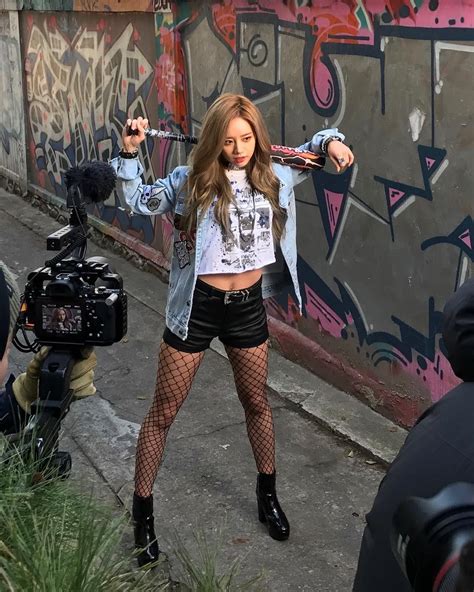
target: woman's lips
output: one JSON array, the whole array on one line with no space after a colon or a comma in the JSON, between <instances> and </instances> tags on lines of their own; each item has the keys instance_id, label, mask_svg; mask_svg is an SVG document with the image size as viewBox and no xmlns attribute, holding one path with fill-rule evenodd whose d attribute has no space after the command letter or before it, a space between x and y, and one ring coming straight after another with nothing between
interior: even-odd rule
<instances>
[{"instance_id":1,"label":"woman's lips","mask_svg":"<svg viewBox=\"0 0 474 592\"><path fill-rule=\"evenodd\" d=\"M237 157L239 158L234 158L234 162L237 164L242 164L244 161L245 163L246 157Z\"/></svg>"}]
</instances>

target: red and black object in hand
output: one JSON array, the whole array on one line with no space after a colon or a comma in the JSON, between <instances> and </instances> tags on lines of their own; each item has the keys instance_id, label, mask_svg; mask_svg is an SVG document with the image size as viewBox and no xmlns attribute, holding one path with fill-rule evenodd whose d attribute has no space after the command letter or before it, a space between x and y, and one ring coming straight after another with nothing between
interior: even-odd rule
<instances>
[{"instance_id":1,"label":"red and black object in hand","mask_svg":"<svg viewBox=\"0 0 474 592\"><path fill-rule=\"evenodd\" d=\"M271 157L274 162L302 170L319 170L323 168L325 164L325 157L314 153L310 151L305 151L286 146L272 145L271 150ZM148 128L144 132L146 136L156 138L195 144L198 144L198 137ZM128 128L128 135L138 135L139 131Z\"/></svg>"},{"instance_id":2,"label":"red and black object in hand","mask_svg":"<svg viewBox=\"0 0 474 592\"><path fill-rule=\"evenodd\" d=\"M275 145L271 145L271 157L274 162L284 165L303 170L321 170L325 165L325 157L310 151L305 151L290 147Z\"/></svg>"}]
</instances>

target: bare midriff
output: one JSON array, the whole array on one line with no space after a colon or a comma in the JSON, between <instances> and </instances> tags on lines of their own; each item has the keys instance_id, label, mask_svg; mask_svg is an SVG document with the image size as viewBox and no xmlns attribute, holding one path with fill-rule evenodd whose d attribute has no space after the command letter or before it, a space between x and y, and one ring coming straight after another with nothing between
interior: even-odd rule
<instances>
[{"instance_id":1,"label":"bare midriff","mask_svg":"<svg viewBox=\"0 0 474 592\"><path fill-rule=\"evenodd\" d=\"M197 276L204 282L218 289L226 291L237 290L248 288L257 282L260 278L262 274L262 269L257 269L235 274L207 274Z\"/></svg>"}]
</instances>

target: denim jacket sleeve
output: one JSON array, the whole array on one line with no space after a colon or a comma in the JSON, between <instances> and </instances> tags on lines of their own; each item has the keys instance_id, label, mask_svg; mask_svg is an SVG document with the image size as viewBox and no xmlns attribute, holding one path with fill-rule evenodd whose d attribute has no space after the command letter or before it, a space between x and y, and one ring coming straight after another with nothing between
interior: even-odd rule
<instances>
[{"instance_id":1,"label":"denim jacket sleeve","mask_svg":"<svg viewBox=\"0 0 474 592\"><path fill-rule=\"evenodd\" d=\"M116 173L120 184L116 189L122 192L125 200L133 212L146 215L161 215L173 210L176 204L177 196L184 181L187 167L177 167L165 178L156 180L152 185L143 184L141 178L143 167L138 159L123 159L118 157L109 161Z\"/></svg>"},{"instance_id":2,"label":"denim jacket sleeve","mask_svg":"<svg viewBox=\"0 0 474 592\"><path fill-rule=\"evenodd\" d=\"M314 135L310 142L308 142L301 147L306 150L309 150L317 154L323 155L321 148L321 146L324 140L329 137L338 137L341 141L345 141L345 136L343 133L339 132L338 128L329 128L318 132Z\"/></svg>"},{"instance_id":3,"label":"denim jacket sleeve","mask_svg":"<svg viewBox=\"0 0 474 592\"><path fill-rule=\"evenodd\" d=\"M310 151L320 155L323 155L321 148L322 143L326 138L331 136L338 137L344 142L345 135L337 130L339 128L329 128L318 132L313 136L311 140L298 147L299 150ZM299 170L292 167L292 182L294 186L300 183L309 177L312 171Z\"/></svg>"}]
</instances>

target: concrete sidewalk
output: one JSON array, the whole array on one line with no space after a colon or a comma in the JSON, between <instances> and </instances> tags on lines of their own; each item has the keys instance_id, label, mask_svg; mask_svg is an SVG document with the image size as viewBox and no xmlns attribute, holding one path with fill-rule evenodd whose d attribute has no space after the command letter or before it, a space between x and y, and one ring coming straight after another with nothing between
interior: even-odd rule
<instances>
[{"instance_id":1,"label":"concrete sidewalk","mask_svg":"<svg viewBox=\"0 0 474 592\"><path fill-rule=\"evenodd\" d=\"M277 434L277 453L279 496L292 525L292 536L286 544L272 541L256 518L255 489L255 467L246 435L243 413L235 393L230 365L217 341L206 355L191 392L170 432L164 462L159 474L155 490L157 528L165 551L172 549L172 533L175 529L192 549L192 530L196 525L214 529L220 525L222 532L222 561L224 566L238 556L243 558L243 573L249 577L264 569L266 576L265 590L273 592L300 591L342 592L351 588L365 513L369 508L382 474L380 463L390 462L403 442L406 432L352 398L271 351L269 384ZM67 436L74 446L74 477L78 479L89 472L105 498L129 506L133 486L134 449L140 424L152 400L158 345L163 328L167 287L154 275L141 271L125 260L90 243L89 255L105 255L123 277L129 300L129 333L122 342L98 351L99 365L96 376L97 396L74 405L65 422ZM22 286L28 272L41 265L47 257L44 238L61 225L17 196L0 191L0 256L19 276ZM15 353L12 366L16 373L24 369L29 357Z\"/></svg>"}]
</instances>

